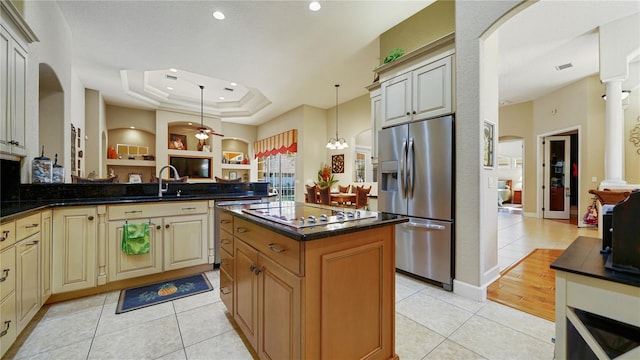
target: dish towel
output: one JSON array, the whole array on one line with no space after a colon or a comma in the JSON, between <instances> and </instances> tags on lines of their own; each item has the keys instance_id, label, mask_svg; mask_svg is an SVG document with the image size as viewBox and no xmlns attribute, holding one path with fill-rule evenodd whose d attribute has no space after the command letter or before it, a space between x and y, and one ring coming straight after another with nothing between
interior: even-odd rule
<instances>
[{"instance_id":1,"label":"dish towel","mask_svg":"<svg viewBox=\"0 0 640 360\"><path fill-rule=\"evenodd\" d=\"M150 250L149 227L149 223L141 223L139 224L124 224L121 248L124 253L128 255L148 254Z\"/></svg>"}]
</instances>

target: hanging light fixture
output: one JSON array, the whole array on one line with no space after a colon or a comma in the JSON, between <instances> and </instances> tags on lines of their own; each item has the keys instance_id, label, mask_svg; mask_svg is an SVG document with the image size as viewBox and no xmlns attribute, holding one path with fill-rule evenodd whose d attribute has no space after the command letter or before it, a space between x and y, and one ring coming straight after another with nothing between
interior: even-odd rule
<instances>
[{"instance_id":1,"label":"hanging light fixture","mask_svg":"<svg viewBox=\"0 0 640 360\"><path fill-rule=\"evenodd\" d=\"M326 148L333 150L339 150L344 149L349 147L345 139L338 136L338 90L339 84L335 84L336 92L336 108L335 106L336 113L335 117L336 123L336 134L335 138L330 138L327 144Z\"/></svg>"},{"instance_id":2,"label":"hanging light fixture","mask_svg":"<svg viewBox=\"0 0 640 360\"><path fill-rule=\"evenodd\" d=\"M198 140L205 140L210 136L207 134L209 130L208 129L204 127L203 120L203 93L204 87L203 85L199 85L201 92L201 127L198 128L198 132L195 135Z\"/></svg>"}]
</instances>

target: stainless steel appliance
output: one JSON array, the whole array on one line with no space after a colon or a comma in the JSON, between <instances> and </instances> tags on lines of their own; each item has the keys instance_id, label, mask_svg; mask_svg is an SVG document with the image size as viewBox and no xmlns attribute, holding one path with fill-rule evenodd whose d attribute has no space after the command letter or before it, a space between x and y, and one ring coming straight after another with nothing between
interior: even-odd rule
<instances>
[{"instance_id":1,"label":"stainless steel appliance","mask_svg":"<svg viewBox=\"0 0 640 360\"><path fill-rule=\"evenodd\" d=\"M335 224L339 224L369 218L376 218L378 213L364 210L334 209L323 208L306 205L294 205L292 206L275 206L253 209L242 209L243 212L271 221L281 224L293 227L297 229Z\"/></svg>"},{"instance_id":2,"label":"stainless steel appliance","mask_svg":"<svg viewBox=\"0 0 640 360\"><path fill-rule=\"evenodd\" d=\"M396 269L440 284L445 290L452 290L453 276L454 232L453 228L454 216L454 127L454 117L450 115L443 117L424 120L382 129L379 133L378 152L379 163L378 182L378 211L410 216L410 221L396 226Z\"/></svg>"}]
</instances>

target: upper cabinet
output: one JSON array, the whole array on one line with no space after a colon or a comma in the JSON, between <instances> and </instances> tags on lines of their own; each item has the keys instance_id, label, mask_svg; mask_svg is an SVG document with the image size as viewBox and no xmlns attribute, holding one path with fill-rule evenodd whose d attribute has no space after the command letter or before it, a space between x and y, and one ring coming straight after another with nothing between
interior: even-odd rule
<instances>
[{"instance_id":1,"label":"upper cabinet","mask_svg":"<svg viewBox=\"0 0 640 360\"><path fill-rule=\"evenodd\" d=\"M381 108L382 114L380 128L422 119L453 113L452 100L452 55L435 60L431 59L425 60L424 64L413 70L393 77L381 83Z\"/></svg>"},{"instance_id":2,"label":"upper cabinet","mask_svg":"<svg viewBox=\"0 0 640 360\"><path fill-rule=\"evenodd\" d=\"M35 35L22 18L11 2L2 1L0 6L2 7L2 21L0 25L0 152L21 156L26 156L25 131L27 127L27 94L28 88L27 84L28 43L38 40Z\"/></svg>"}]
</instances>

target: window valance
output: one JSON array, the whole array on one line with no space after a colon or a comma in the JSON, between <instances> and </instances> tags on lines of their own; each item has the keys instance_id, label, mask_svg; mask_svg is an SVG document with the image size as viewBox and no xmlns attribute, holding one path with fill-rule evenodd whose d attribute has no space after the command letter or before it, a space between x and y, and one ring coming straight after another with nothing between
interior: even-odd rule
<instances>
[{"instance_id":1,"label":"window valance","mask_svg":"<svg viewBox=\"0 0 640 360\"><path fill-rule=\"evenodd\" d=\"M265 157L270 155L292 153L297 153L297 129L293 129L288 131L268 137L268 138L257 140L254 144L254 157L256 158Z\"/></svg>"}]
</instances>

